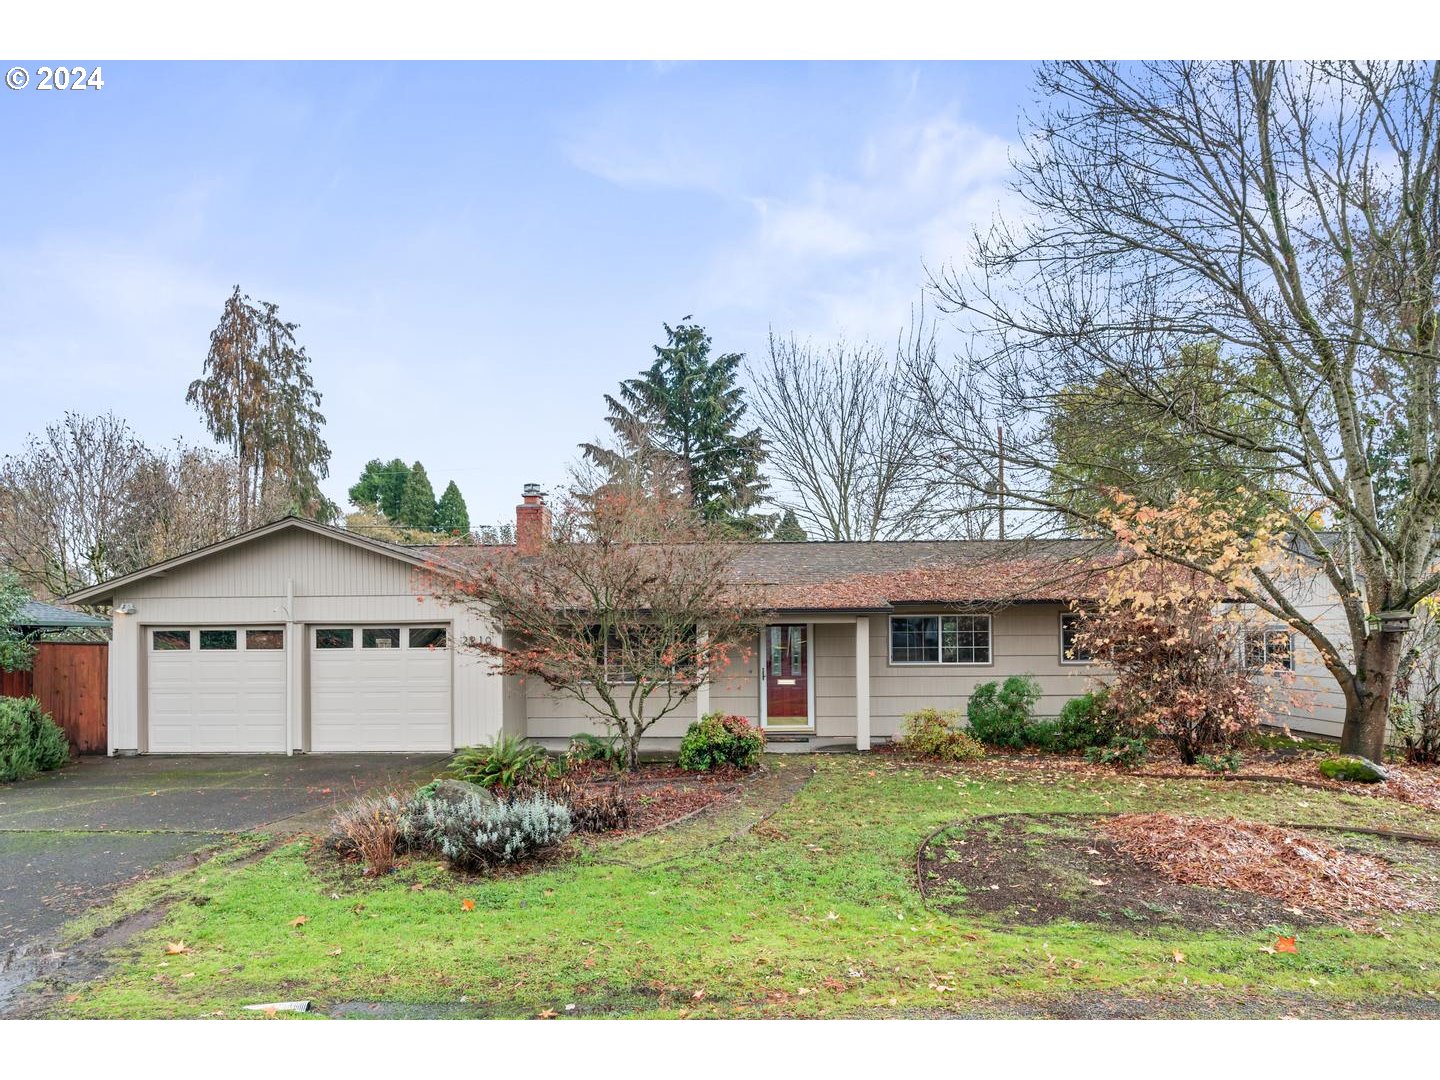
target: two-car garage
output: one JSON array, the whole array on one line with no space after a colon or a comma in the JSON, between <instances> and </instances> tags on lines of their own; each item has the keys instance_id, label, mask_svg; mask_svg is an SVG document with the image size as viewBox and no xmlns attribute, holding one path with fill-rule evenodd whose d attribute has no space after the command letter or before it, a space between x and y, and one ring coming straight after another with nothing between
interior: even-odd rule
<instances>
[{"instance_id":1,"label":"two-car garage","mask_svg":"<svg viewBox=\"0 0 1440 1080\"><path fill-rule=\"evenodd\" d=\"M445 601L434 578L486 552L455 546L405 547L298 518L287 518L77 593L70 602L110 606L113 630L109 654L108 751L116 754L402 752L440 753L493 740L504 724L508 688L482 650L499 632L482 608Z\"/></svg>"},{"instance_id":2,"label":"two-car garage","mask_svg":"<svg viewBox=\"0 0 1440 1080\"><path fill-rule=\"evenodd\" d=\"M298 669L308 695L308 732L301 732L302 748L315 752L368 751L445 751L452 748L451 656L446 625L387 625L303 626L306 663ZM285 627L151 627L145 629L148 656L146 748L153 753L283 753L290 747L287 706L290 690L290 648Z\"/></svg>"}]
</instances>

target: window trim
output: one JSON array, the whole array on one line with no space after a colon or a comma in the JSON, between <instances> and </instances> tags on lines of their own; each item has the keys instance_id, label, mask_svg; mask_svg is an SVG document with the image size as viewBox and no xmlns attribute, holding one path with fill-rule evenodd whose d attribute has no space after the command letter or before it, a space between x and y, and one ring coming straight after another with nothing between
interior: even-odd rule
<instances>
[{"instance_id":1,"label":"window trim","mask_svg":"<svg viewBox=\"0 0 1440 1080\"><path fill-rule=\"evenodd\" d=\"M1087 612L1060 610L1058 622L1059 634L1059 663L1063 666L1091 666L1100 662L1092 655L1084 659L1075 659L1067 658L1065 646L1065 623L1067 618L1077 618Z\"/></svg>"},{"instance_id":2,"label":"window trim","mask_svg":"<svg viewBox=\"0 0 1440 1080\"><path fill-rule=\"evenodd\" d=\"M995 663L994 632L994 615L987 612L930 612L918 611L889 615L887 619L887 665L894 667L952 667L975 668L993 667ZM986 625L987 653L988 659L984 661L898 660L894 659L894 620L898 618L934 618L939 619L958 616L984 619ZM943 640L943 628L937 623L937 644ZM942 657L944 645L940 645Z\"/></svg>"},{"instance_id":3,"label":"window trim","mask_svg":"<svg viewBox=\"0 0 1440 1080\"><path fill-rule=\"evenodd\" d=\"M1268 626L1246 629L1241 639L1241 668L1250 674L1263 677L1276 677L1296 672L1296 631L1292 627L1281 625L1266 625ZM1270 670L1270 636L1281 633L1287 635L1287 663ZM1262 661L1257 665L1250 665L1250 639L1252 635L1259 635L1263 648Z\"/></svg>"},{"instance_id":4,"label":"window trim","mask_svg":"<svg viewBox=\"0 0 1440 1080\"><path fill-rule=\"evenodd\" d=\"M169 652L184 651L189 652L198 651L195 627L158 626L149 628L150 646L150 652ZM186 634L186 643L185 647L161 648L156 646L156 636L161 634L182 633Z\"/></svg>"}]
</instances>

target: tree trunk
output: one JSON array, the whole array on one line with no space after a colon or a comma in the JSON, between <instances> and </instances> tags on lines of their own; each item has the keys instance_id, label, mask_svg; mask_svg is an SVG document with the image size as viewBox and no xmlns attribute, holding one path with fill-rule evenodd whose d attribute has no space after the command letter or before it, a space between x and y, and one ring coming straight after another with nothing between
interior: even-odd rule
<instances>
[{"instance_id":1,"label":"tree trunk","mask_svg":"<svg viewBox=\"0 0 1440 1080\"><path fill-rule=\"evenodd\" d=\"M634 734L626 733L625 738L625 769L629 772L635 772L639 766L639 750L640 732Z\"/></svg>"},{"instance_id":2,"label":"tree trunk","mask_svg":"<svg viewBox=\"0 0 1440 1080\"><path fill-rule=\"evenodd\" d=\"M1376 629L1364 639L1359 648L1353 685L1346 694L1347 706L1341 742L1341 752L1362 756L1376 762L1383 760L1390 703L1401 655L1402 634L1388 633Z\"/></svg>"}]
</instances>

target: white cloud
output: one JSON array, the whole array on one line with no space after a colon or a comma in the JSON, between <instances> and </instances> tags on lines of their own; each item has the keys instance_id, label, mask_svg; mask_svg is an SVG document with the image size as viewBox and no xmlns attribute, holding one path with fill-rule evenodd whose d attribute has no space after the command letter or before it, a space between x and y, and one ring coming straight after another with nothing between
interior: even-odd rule
<instances>
[{"instance_id":1,"label":"white cloud","mask_svg":"<svg viewBox=\"0 0 1440 1080\"><path fill-rule=\"evenodd\" d=\"M776 328L806 334L890 337L905 320L923 285L926 268L965 259L974 227L986 224L1006 198L1009 143L961 120L951 109L918 122L899 124L866 137L856 151L852 169L834 169L812 177L793 194L751 199L755 216L753 228L716 256L704 292L717 306L763 311Z\"/></svg>"}]
</instances>

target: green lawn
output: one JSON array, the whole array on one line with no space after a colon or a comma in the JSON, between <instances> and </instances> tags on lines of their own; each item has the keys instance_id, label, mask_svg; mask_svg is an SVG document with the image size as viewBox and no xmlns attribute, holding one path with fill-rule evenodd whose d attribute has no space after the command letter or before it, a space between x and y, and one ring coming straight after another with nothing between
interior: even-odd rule
<instances>
[{"instance_id":1,"label":"green lawn","mask_svg":"<svg viewBox=\"0 0 1440 1080\"><path fill-rule=\"evenodd\" d=\"M322 1007L353 1001L460 1003L475 1015L529 1017L550 1010L584 1016L782 1016L927 1015L950 1010L1045 1011L1045 1002L1087 995L1218 1001L1362 1002L1433 993L1440 985L1440 915L1383 917L1384 936L1338 929L1300 930L1296 955L1263 952L1284 925L1247 933L1140 931L1074 923L1010 928L969 916L951 917L923 905L914 884L916 848L929 831L948 822L988 813L1173 809L1271 820L1380 825L1440 834L1439 816L1391 801L1273 785L1036 776L959 768L940 772L882 756L776 756L767 759L782 778L815 773L787 802L758 789L741 807L633 840L575 843L573 854L537 871L510 877L460 880L431 862L412 863L378 884L336 867L305 843L292 843L253 863L209 863L176 880L166 921L114 951L108 976L79 988L53 1011L74 1017L233 1017L245 1003L309 997ZM165 942L184 940L192 952L166 956ZM135 898L120 897L118 910L134 910Z\"/></svg>"}]
</instances>

